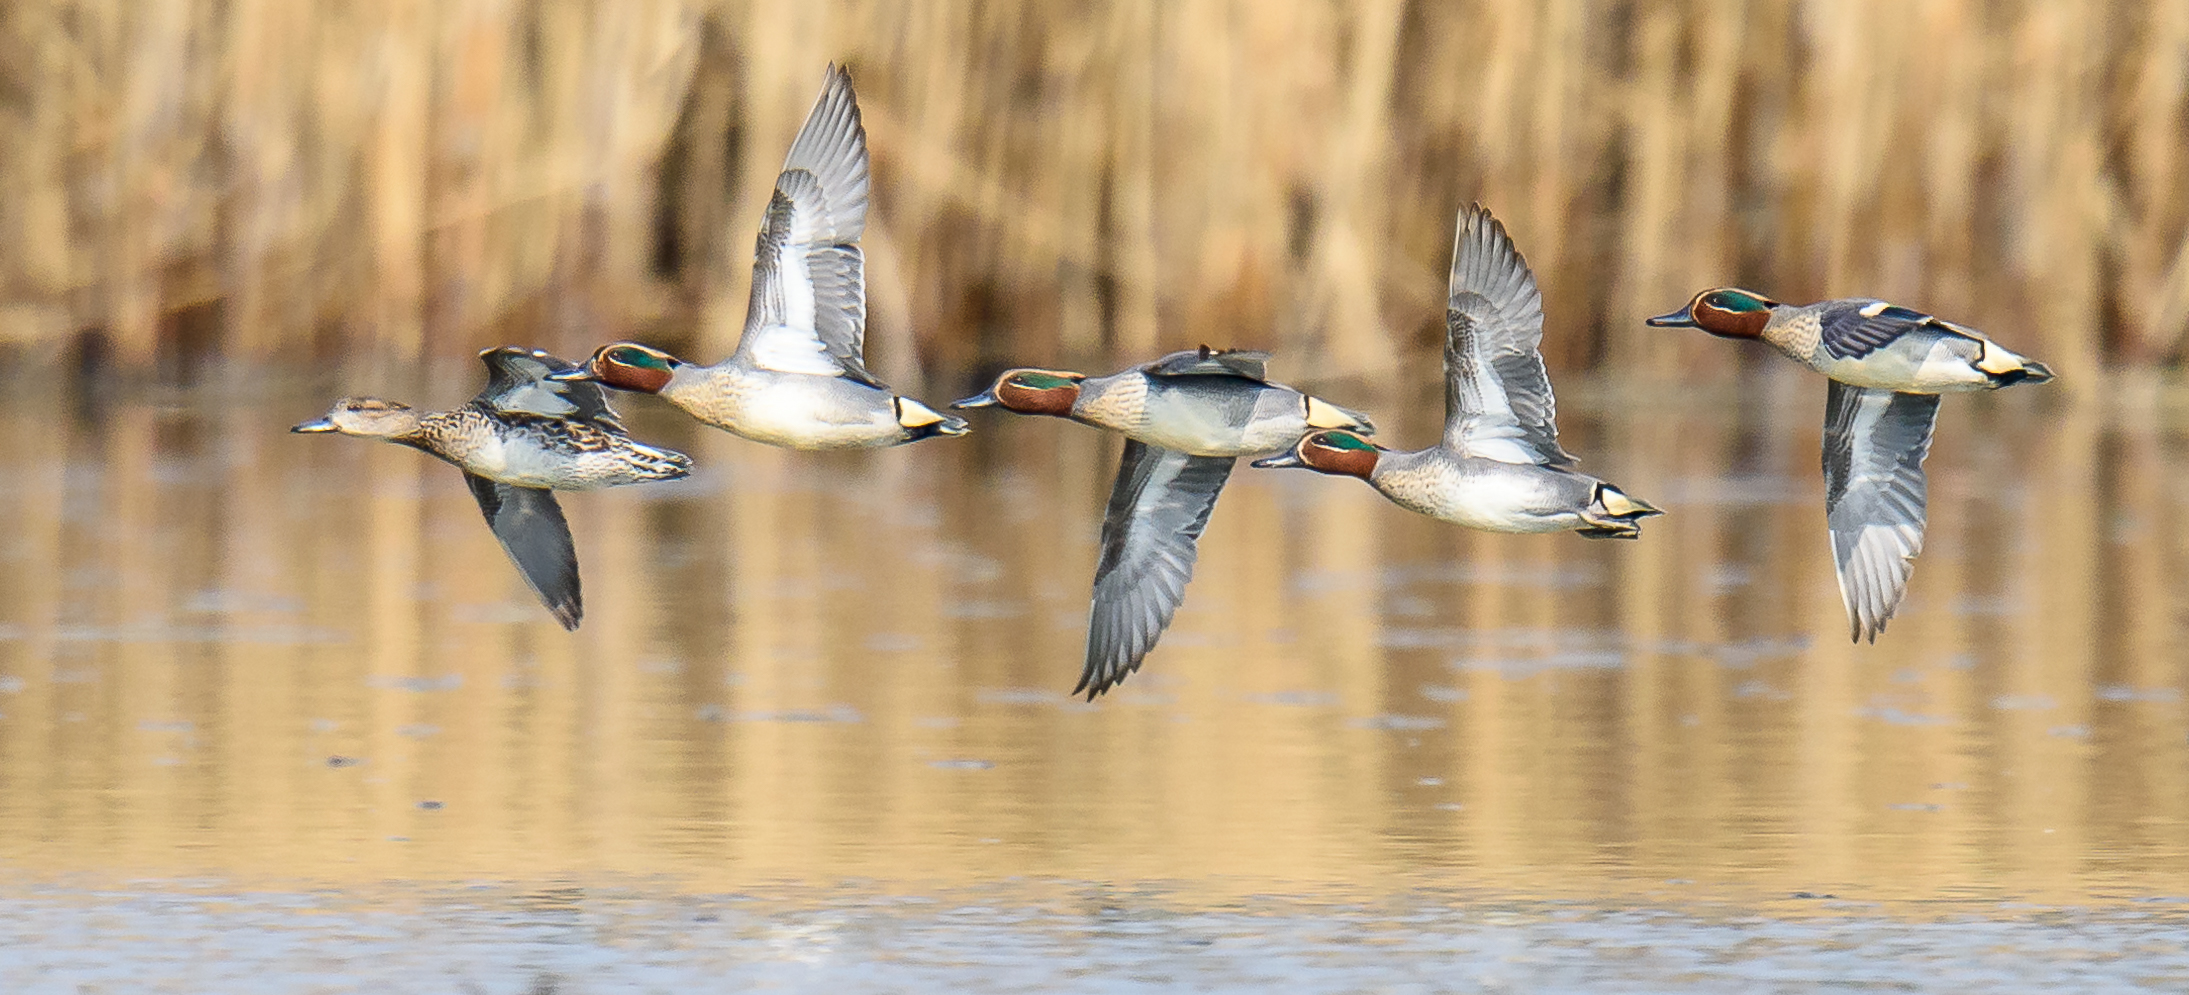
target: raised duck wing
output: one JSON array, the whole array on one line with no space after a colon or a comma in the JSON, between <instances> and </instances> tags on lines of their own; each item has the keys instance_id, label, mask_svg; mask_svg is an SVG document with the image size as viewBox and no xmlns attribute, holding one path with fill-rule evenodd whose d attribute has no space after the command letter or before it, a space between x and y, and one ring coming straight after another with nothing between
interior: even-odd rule
<instances>
[{"instance_id":1,"label":"raised duck wing","mask_svg":"<svg viewBox=\"0 0 2189 995\"><path fill-rule=\"evenodd\" d=\"M1827 520L1833 541L1836 569L1853 639L1874 641L1898 608L1925 536L1927 488L1923 465L1930 443L1940 397L1853 386L1830 382L1823 449Z\"/></svg>"},{"instance_id":2,"label":"raised duck wing","mask_svg":"<svg viewBox=\"0 0 2189 995\"><path fill-rule=\"evenodd\" d=\"M880 386L863 364L863 340L866 315L862 253L856 244L863 233L870 183L867 144L850 77L839 67L831 65L820 96L790 150L777 181L756 246L751 298L739 355L758 367L785 372L845 377Z\"/></svg>"},{"instance_id":3,"label":"raised duck wing","mask_svg":"<svg viewBox=\"0 0 2189 995\"><path fill-rule=\"evenodd\" d=\"M1471 205L1459 214L1449 283L1445 361L1447 377L1445 447L1467 455L1518 464L1570 465L1577 462L1558 445L1553 392L1539 351L1543 319L1540 293L1530 270L1500 223L1479 205Z\"/></svg>"},{"instance_id":4,"label":"raised duck wing","mask_svg":"<svg viewBox=\"0 0 2189 995\"><path fill-rule=\"evenodd\" d=\"M468 472L464 475L493 533L522 576L558 622L567 630L577 630L582 616L579 572L572 537L565 519L551 491L499 483Z\"/></svg>"},{"instance_id":5,"label":"raised duck wing","mask_svg":"<svg viewBox=\"0 0 2189 995\"><path fill-rule=\"evenodd\" d=\"M617 432L624 431L619 419L609 406L604 389L594 381L546 381L549 374L573 371L578 367L543 351L507 345L479 353L489 372L489 382L472 402L493 410L592 422Z\"/></svg>"},{"instance_id":6,"label":"raised duck wing","mask_svg":"<svg viewBox=\"0 0 2189 995\"><path fill-rule=\"evenodd\" d=\"M1143 366L1142 371L1153 376L1190 376L1205 375L1233 376L1266 383L1265 367L1270 353L1254 350L1214 350L1204 345L1197 350L1189 350L1169 354Z\"/></svg>"},{"instance_id":7,"label":"raised duck wing","mask_svg":"<svg viewBox=\"0 0 2189 995\"><path fill-rule=\"evenodd\" d=\"M1090 701L1135 671L1170 623L1193 572L1199 539L1236 459L1229 457L1199 457L1127 440L1102 527L1102 553L1095 579L1084 670L1075 692L1085 691Z\"/></svg>"}]
</instances>

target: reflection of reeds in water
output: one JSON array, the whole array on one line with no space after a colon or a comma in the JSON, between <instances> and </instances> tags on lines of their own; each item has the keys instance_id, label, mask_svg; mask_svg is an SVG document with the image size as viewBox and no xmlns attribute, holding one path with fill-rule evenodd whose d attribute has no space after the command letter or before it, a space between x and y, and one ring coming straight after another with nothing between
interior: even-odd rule
<instances>
[{"instance_id":1,"label":"reflection of reeds in water","mask_svg":"<svg viewBox=\"0 0 2189 995\"><path fill-rule=\"evenodd\" d=\"M375 880L387 877L606 880L635 873L729 891L772 880L970 883L1012 874L1250 889L1484 882L1539 893L1587 893L1678 877L1779 891L1858 886L1868 895L2178 893L2185 879L2180 585L2189 554L2167 525L2182 512L2177 432L2087 407L2043 420L2010 394L1949 405L1932 465L1932 530L1907 612L1876 648L1848 646L1816 497L1814 387L1792 376L1762 385L1803 399L1722 416L1713 397L1603 417L1569 397L1567 436L1593 469L1674 509L1635 544L1476 534L1400 512L1352 481L1242 470L1212 523L1185 610L1146 670L1092 708L1068 703L1114 441L1061 422L993 418L966 441L841 458L774 452L628 404L643 433L691 450L705 469L694 482L568 497L586 574L587 625L567 636L546 619L504 561L453 470L392 446L280 434L310 402L102 408L92 421L53 420L38 397L0 410L0 513L11 523L0 590L0 864L20 869ZM1389 426L1400 439L1431 433L1433 411Z\"/></svg>"},{"instance_id":2,"label":"reflection of reeds in water","mask_svg":"<svg viewBox=\"0 0 2189 995\"><path fill-rule=\"evenodd\" d=\"M0 19L0 145L0 337L52 346L79 328L105 329L127 359L214 345L238 356L454 355L511 337L570 351L619 333L679 333L696 316L702 353L722 352L735 332L763 192L828 60L855 67L874 140L880 192L868 243L881 369L960 372L1008 356L1143 354L1202 339L1294 348L1356 373L1427 355L1454 206L1479 196L1509 220L1548 284L1556 366L1610 358L1664 373L1727 360L1698 341L1666 346L1633 324L1700 285L1740 280L1788 299L1872 292L1927 304L2011 337L2065 370L2175 356L2189 316L2189 2L1787 3L1282 4L1130 1L1075 9L845 3L393 4L27 0Z\"/></svg>"}]
</instances>

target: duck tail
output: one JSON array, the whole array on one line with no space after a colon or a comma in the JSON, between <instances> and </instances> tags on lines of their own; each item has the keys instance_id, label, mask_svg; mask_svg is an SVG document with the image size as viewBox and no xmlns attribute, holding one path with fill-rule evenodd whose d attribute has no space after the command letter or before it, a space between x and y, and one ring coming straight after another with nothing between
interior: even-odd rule
<instances>
[{"instance_id":1,"label":"duck tail","mask_svg":"<svg viewBox=\"0 0 2189 995\"><path fill-rule=\"evenodd\" d=\"M689 476L693 465L691 458L680 452L633 441L630 445L642 478L648 480L670 480L681 479Z\"/></svg>"},{"instance_id":2,"label":"duck tail","mask_svg":"<svg viewBox=\"0 0 2189 995\"><path fill-rule=\"evenodd\" d=\"M2044 364L2033 361L2025 361L2020 368L2002 373L1992 373L1986 371L1994 387L2004 387L2021 383L2040 384L2052 380L2055 376Z\"/></svg>"},{"instance_id":3,"label":"duck tail","mask_svg":"<svg viewBox=\"0 0 2189 995\"><path fill-rule=\"evenodd\" d=\"M2022 383L2040 384L2053 380L2054 374L2044 364L2025 358L1986 340L1982 354L1975 365L1990 381L1989 386L1994 389Z\"/></svg>"},{"instance_id":4,"label":"duck tail","mask_svg":"<svg viewBox=\"0 0 2189 995\"><path fill-rule=\"evenodd\" d=\"M1352 431L1365 436L1374 434L1376 430L1372 421L1367 415L1308 394L1305 400L1307 425L1316 429L1340 429Z\"/></svg>"},{"instance_id":5,"label":"duck tail","mask_svg":"<svg viewBox=\"0 0 2189 995\"><path fill-rule=\"evenodd\" d=\"M1587 527L1575 530L1582 536L1592 538L1636 539L1640 536L1639 519L1662 514L1662 510L1629 495L1609 484L1599 482L1589 504L1580 514Z\"/></svg>"},{"instance_id":6,"label":"duck tail","mask_svg":"<svg viewBox=\"0 0 2189 995\"><path fill-rule=\"evenodd\" d=\"M933 437L962 435L969 431L970 423L965 419L939 412L916 400L901 396L893 397L894 413L899 424L906 434L905 443Z\"/></svg>"}]
</instances>

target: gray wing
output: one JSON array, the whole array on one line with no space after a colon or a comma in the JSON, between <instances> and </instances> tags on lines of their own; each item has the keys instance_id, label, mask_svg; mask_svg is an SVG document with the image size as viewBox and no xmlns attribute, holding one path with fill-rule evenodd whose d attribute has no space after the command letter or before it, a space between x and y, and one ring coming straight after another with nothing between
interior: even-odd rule
<instances>
[{"instance_id":1,"label":"gray wing","mask_svg":"<svg viewBox=\"0 0 2189 995\"><path fill-rule=\"evenodd\" d=\"M863 363L863 340L866 315L862 254L856 243L863 233L870 183L867 143L850 78L841 68L831 65L819 99L793 143L775 187L756 247L752 293L739 355L760 367L787 372L844 376L879 387Z\"/></svg>"},{"instance_id":2,"label":"gray wing","mask_svg":"<svg viewBox=\"0 0 2189 995\"><path fill-rule=\"evenodd\" d=\"M1925 536L1927 487L1922 465L1930 445L1939 396L1857 387L1831 381L1823 446L1827 520L1832 537L1836 569L1854 639L1874 641L1898 608Z\"/></svg>"},{"instance_id":3,"label":"gray wing","mask_svg":"<svg viewBox=\"0 0 2189 995\"><path fill-rule=\"evenodd\" d=\"M1930 315L1877 300L1849 299L1830 303L1819 312L1819 331L1821 343L1830 356L1840 359L1859 359L1890 344L1909 332L1931 325L1949 326Z\"/></svg>"},{"instance_id":4,"label":"gray wing","mask_svg":"<svg viewBox=\"0 0 2189 995\"><path fill-rule=\"evenodd\" d=\"M599 384L589 381L566 382L544 380L547 375L575 369L574 365L541 350L507 346L480 352L480 357L490 373L486 387L475 397L473 402L497 411L529 413L549 417L592 422L617 432L624 431L619 419L608 404L606 394Z\"/></svg>"},{"instance_id":5,"label":"gray wing","mask_svg":"<svg viewBox=\"0 0 2189 995\"><path fill-rule=\"evenodd\" d=\"M1447 377L1445 446L1460 453L1512 463L1566 466L1577 462L1558 445L1553 392L1539 351L1543 319L1540 293L1530 270L1502 226L1485 208L1472 204L1459 214L1449 284L1445 362Z\"/></svg>"},{"instance_id":6,"label":"gray wing","mask_svg":"<svg viewBox=\"0 0 2189 995\"><path fill-rule=\"evenodd\" d=\"M551 491L499 483L467 472L465 477L489 525L512 562L549 611L566 630L576 630L583 615L578 567L573 541L565 519Z\"/></svg>"},{"instance_id":7,"label":"gray wing","mask_svg":"<svg viewBox=\"0 0 2189 995\"><path fill-rule=\"evenodd\" d=\"M1230 457L1199 457L1127 440L1102 527L1102 554L1096 574L1083 676L1074 692L1086 691L1090 701L1135 671L1169 624L1189 582L1197 556L1197 542L1236 460Z\"/></svg>"},{"instance_id":8,"label":"gray wing","mask_svg":"<svg viewBox=\"0 0 2189 995\"><path fill-rule=\"evenodd\" d=\"M1204 345L1198 349L1172 353L1142 367L1143 371L1151 375L1164 376L1215 375L1235 376L1266 383L1265 369L1269 353L1255 350L1214 350Z\"/></svg>"}]
</instances>

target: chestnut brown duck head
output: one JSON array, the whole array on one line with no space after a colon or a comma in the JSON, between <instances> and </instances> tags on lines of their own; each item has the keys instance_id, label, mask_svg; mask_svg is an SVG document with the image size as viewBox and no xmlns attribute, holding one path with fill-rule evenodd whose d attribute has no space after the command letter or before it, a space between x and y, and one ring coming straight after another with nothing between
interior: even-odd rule
<instances>
[{"instance_id":1,"label":"chestnut brown duck head","mask_svg":"<svg viewBox=\"0 0 2189 995\"><path fill-rule=\"evenodd\" d=\"M1696 327L1718 337L1750 339L1760 338L1780 303L1748 290L1727 287L1710 289L1699 293L1680 311L1647 319L1646 324L1655 327Z\"/></svg>"},{"instance_id":2,"label":"chestnut brown duck head","mask_svg":"<svg viewBox=\"0 0 2189 995\"><path fill-rule=\"evenodd\" d=\"M1372 477L1384 448L1353 432L1345 430L1327 430L1309 434L1301 438L1290 452L1257 460L1251 465L1262 468L1282 468L1301 467L1332 475L1352 476L1367 480Z\"/></svg>"},{"instance_id":3,"label":"chestnut brown duck head","mask_svg":"<svg viewBox=\"0 0 2189 995\"><path fill-rule=\"evenodd\" d=\"M1003 372L986 392L951 403L953 408L966 409L999 406L1015 413L1069 417L1079 397L1082 382L1088 378L1082 373L1027 368L1010 370Z\"/></svg>"},{"instance_id":4,"label":"chestnut brown duck head","mask_svg":"<svg viewBox=\"0 0 2189 995\"><path fill-rule=\"evenodd\" d=\"M637 343L619 342L601 347L578 369L552 374L547 379L560 382L591 381L620 390L657 394L669 383L678 367L686 364L668 353Z\"/></svg>"}]
</instances>

